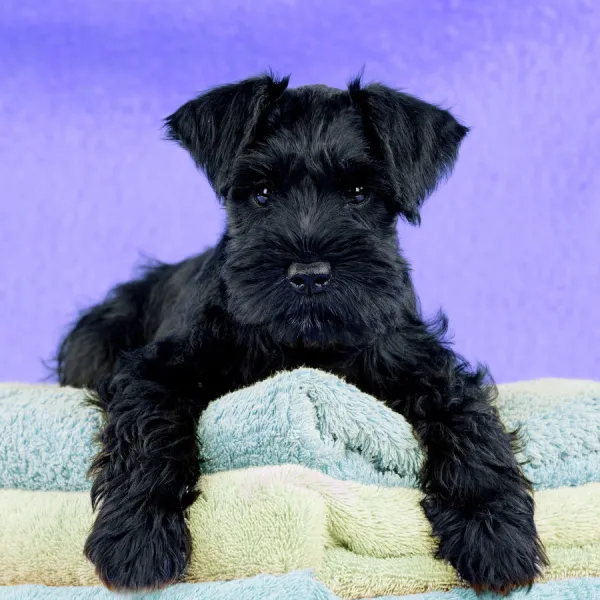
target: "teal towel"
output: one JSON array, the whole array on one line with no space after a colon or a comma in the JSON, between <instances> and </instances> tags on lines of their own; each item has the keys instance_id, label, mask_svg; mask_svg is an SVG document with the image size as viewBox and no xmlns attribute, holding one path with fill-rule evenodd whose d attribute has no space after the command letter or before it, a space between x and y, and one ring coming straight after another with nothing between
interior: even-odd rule
<instances>
[{"instance_id":1,"label":"teal towel","mask_svg":"<svg viewBox=\"0 0 600 600\"><path fill-rule=\"evenodd\" d=\"M292 372L286 372L218 399L205 411L199 427L204 472L211 473L254 466L298 464L321 471L335 478L385 486L416 486L422 455L411 429L403 418L378 401L332 375L311 369L300 369ZM85 471L95 451L93 437L101 422L100 414L81 403L83 391L47 385L5 384L0 384L0 487L39 490L83 491L90 488ZM532 381L501 385L498 406L508 429L519 426L526 442L525 471L538 489L600 481L600 383L576 380L543 379Z\"/></svg>"},{"instance_id":2,"label":"teal towel","mask_svg":"<svg viewBox=\"0 0 600 600\"><path fill-rule=\"evenodd\" d=\"M178 584L161 592L136 595L116 595L100 587L50 587L35 585L26 585L10 587L0 587L0 600L115 600L119 599L152 600L338 600L336 596L307 572L301 571L280 576L262 575L250 579L200 584ZM600 600L600 579L585 578L550 582L533 586L531 590L516 591L505 599L511 600ZM490 594L483 594L478 596L471 590L457 588L448 592L438 592L407 596L403 596L401 600L491 600L497 596ZM400 597L385 596L376 600L400 600Z\"/></svg>"}]
</instances>

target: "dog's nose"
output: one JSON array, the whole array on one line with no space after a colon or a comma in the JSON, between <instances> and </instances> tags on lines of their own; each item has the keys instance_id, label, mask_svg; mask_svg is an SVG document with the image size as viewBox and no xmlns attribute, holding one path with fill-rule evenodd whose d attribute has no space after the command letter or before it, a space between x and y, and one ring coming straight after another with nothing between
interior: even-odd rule
<instances>
[{"instance_id":1,"label":"dog's nose","mask_svg":"<svg viewBox=\"0 0 600 600\"><path fill-rule=\"evenodd\" d=\"M292 263L288 270L288 280L296 292L301 294L308 295L323 292L331 277L331 268L329 262L314 262L309 264L297 263Z\"/></svg>"}]
</instances>

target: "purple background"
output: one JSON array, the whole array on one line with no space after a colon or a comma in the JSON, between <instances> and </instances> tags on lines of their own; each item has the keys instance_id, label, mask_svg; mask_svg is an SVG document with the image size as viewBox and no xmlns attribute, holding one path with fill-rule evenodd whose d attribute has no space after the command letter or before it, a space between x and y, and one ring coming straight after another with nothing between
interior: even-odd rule
<instances>
[{"instance_id":1,"label":"purple background","mask_svg":"<svg viewBox=\"0 0 600 600\"><path fill-rule=\"evenodd\" d=\"M46 374L39 359L50 357L61 332L79 308L100 299L111 285L128 277L143 254L174 262L215 242L222 228L223 216L207 185L182 150L162 140L161 119L201 89L254 74L270 67L281 74L292 73L292 85L318 82L341 86L364 65L366 80L377 79L451 108L472 127L454 175L426 204L422 228L399 227L401 243L413 260L416 282L428 313L442 306L449 314L457 346L468 357L489 363L498 381L547 376L600 378L600 1L505 0L501 2L392 0L160 0L44 1L4 0L0 29L0 380L38 380Z\"/></svg>"}]
</instances>

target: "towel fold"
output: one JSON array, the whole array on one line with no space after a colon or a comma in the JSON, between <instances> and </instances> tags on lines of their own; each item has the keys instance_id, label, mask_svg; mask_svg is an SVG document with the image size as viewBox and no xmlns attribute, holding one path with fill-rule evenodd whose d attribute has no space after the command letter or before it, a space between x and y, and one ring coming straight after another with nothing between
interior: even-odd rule
<instances>
[{"instance_id":1,"label":"towel fold","mask_svg":"<svg viewBox=\"0 0 600 600\"><path fill-rule=\"evenodd\" d=\"M254 466L300 464L340 479L384 486L416 486L422 455L408 423L382 403L332 375L311 369L300 369L292 372L285 372L217 400L204 412L199 428L204 473L211 473ZM95 450L92 439L101 422L100 414L82 404L83 391L47 385L0 384L0 488L78 491L90 489L85 471ZM525 472L538 489L600 481L600 382L574 380L546 379L499 386L498 408L508 429L520 427L525 445Z\"/></svg>"},{"instance_id":2,"label":"towel fold","mask_svg":"<svg viewBox=\"0 0 600 600\"><path fill-rule=\"evenodd\" d=\"M430 527L419 506L420 492L409 488L385 488L334 479L319 472L295 465L231 471L202 477L203 494L190 510L190 526L194 543L187 581L200 582L250 577L262 573L279 574L309 568L333 593L345 598L397 595L449 589L460 584L451 566L433 558L434 542L430 535ZM0 490L0 585L35 583L56 586L88 586L98 584L92 565L86 561L81 550L93 516L86 492L34 492L26 490ZM536 492L536 521L551 562L545 579L562 579L576 577L600 577L600 482L573 488L567 487Z\"/></svg>"}]
</instances>

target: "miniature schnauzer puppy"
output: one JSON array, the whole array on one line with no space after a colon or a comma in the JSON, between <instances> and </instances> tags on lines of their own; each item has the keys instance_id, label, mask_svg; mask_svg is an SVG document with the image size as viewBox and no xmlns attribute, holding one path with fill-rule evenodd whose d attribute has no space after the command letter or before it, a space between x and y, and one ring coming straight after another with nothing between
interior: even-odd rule
<instances>
[{"instance_id":1,"label":"miniature schnauzer puppy","mask_svg":"<svg viewBox=\"0 0 600 600\"><path fill-rule=\"evenodd\" d=\"M169 136L188 151L226 209L227 226L216 246L179 264L154 264L138 278L115 287L103 302L83 312L59 347L57 369L60 384L90 388L106 419L99 437L101 448L93 463L92 503L98 514L84 549L105 586L119 590L157 589L184 578L192 544L185 513L197 497L200 471L197 424L203 409L215 398L284 370L307 365L337 374L402 414L413 427L426 455L421 475L422 506L438 542L437 557L450 562L462 580L475 589L504 593L532 583L547 562L534 523L533 493L514 455L514 436L503 428L493 403L496 388L483 367L472 368L447 342L445 315L428 322L422 317L407 261L400 251L396 226L399 218L418 225L421 205L442 178L451 171L467 129L447 111L380 84L363 85L357 78L344 90L317 85L288 89L288 80L266 75L214 88L183 105L164 121Z\"/></svg>"}]
</instances>

